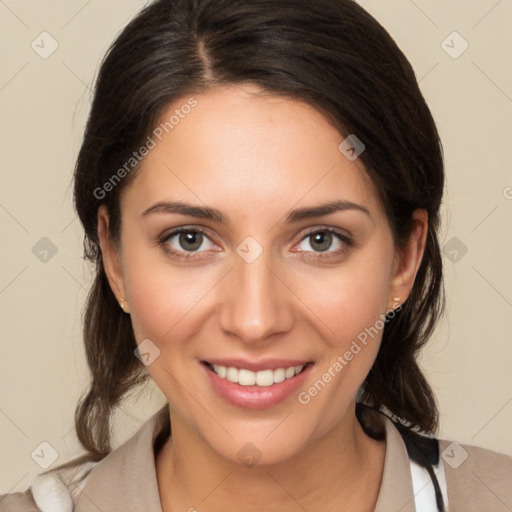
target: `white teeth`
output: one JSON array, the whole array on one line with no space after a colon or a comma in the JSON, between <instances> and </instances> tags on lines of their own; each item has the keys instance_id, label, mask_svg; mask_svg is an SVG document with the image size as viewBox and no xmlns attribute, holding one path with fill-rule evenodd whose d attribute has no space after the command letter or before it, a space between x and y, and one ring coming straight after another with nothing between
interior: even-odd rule
<instances>
[{"instance_id":1,"label":"white teeth","mask_svg":"<svg viewBox=\"0 0 512 512\"><path fill-rule=\"evenodd\" d=\"M255 383L259 386L271 386L274 382L274 371L269 369L268 370L264 370L256 372Z\"/></svg>"},{"instance_id":2,"label":"white teeth","mask_svg":"<svg viewBox=\"0 0 512 512\"><path fill-rule=\"evenodd\" d=\"M226 371L226 376L225 378L231 382L236 383L238 382L238 373L239 373L237 369L233 367L227 368L227 370L224 366L224 368Z\"/></svg>"},{"instance_id":3,"label":"white teeth","mask_svg":"<svg viewBox=\"0 0 512 512\"><path fill-rule=\"evenodd\" d=\"M294 367L263 370L256 372L245 369L238 369L234 367L226 367L218 365L213 365L214 372L220 377L228 380L233 383L237 383L243 386L249 386L256 385L262 387L267 387L293 377L297 374L301 372L305 365L299 365Z\"/></svg>"},{"instance_id":4,"label":"white teeth","mask_svg":"<svg viewBox=\"0 0 512 512\"><path fill-rule=\"evenodd\" d=\"M243 386L254 385L256 380L256 375L254 372L244 369L240 369L238 372L238 383Z\"/></svg>"},{"instance_id":5,"label":"white teeth","mask_svg":"<svg viewBox=\"0 0 512 512\"><path fill-rule=\"evenodd\" d=\"M220 377L225 378L226 376L227 371L226 367L224 367L217 365L213 365L215 371Z\"/></svg>"},{"instance_id":6,"label":"white teeth","mask_svg":"<svg viewBox=\"0 0 512 512\"><path fill-rule=\"evenodd\" d=\"M287 379L293 377L295 374L295 367L290 367L285 370L285 378Z\"/></svg>"},{"instance_id":7,"label":"white teeth","mask_svg":"<svg viewBox=\"0 0 512 512\"><path fill-rule=\"evenodd\" d=\"M285 373L286 373L284 368L280 368L273 371L273 379L274 383L278 383L284 381L286 377Z\"/></svg>"},{"instance_id":8,"label":"white teeth","mask_svg":"<svg viewBox=\"0 0 512 512\"><path fill-rule=\"evenodd\" d=\"M218 372L219 376L220 376L224 378L226 377L227 369L224 367L220 367L219 370L219 374Z\"/></svg>"}]
</instances>

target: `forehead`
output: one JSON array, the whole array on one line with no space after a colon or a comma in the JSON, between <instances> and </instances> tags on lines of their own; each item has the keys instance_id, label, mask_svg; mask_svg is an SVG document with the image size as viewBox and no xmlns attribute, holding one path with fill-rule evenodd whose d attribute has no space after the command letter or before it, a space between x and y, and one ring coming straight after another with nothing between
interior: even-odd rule
<instances>
[{"instance_id":1,"label":"forehead","mask_svg":"<svg viewBox=\"0 0 512 512\"><path fill-rule=\"evenodd\" d=\"M201 202L217 209L231 211L234 215L245 217L251 213L271 209L276 213L285 211L295 205L304 206L341 199L363 204L370 210L380 210L376 189L359 159L351 162L338 148L344 137L314 107L298 100L277 96L251 85L245 84L214 89L210 92L181 97L165 109L151 136L154 144L142 163L139 173L123 194L123 201L129 201L144 209L154 202L171 199Z\"/></svg>"}]
</instances>

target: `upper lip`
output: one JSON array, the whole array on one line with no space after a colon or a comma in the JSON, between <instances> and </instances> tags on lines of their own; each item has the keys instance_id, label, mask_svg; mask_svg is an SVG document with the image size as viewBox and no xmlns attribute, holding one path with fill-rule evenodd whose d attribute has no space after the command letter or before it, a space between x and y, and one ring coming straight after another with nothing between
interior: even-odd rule
<instances>
[{"instance_id":1,"label":"upper lip","mask_svg":"<svg viewBox=\"0 0 512 512\"><path fill-rule=\"evenodd\" d=\"M289 359L269 359L251 360L235 358L212 358L210 359L203 359L202 362L209 363L213 365L217 365L227 367L234 367L238 369L247 369L255 372L269 369L273 370L281 368L287 368L297 366L302 366L313 361L309 360Z\"/></svg>"}]
</instances>

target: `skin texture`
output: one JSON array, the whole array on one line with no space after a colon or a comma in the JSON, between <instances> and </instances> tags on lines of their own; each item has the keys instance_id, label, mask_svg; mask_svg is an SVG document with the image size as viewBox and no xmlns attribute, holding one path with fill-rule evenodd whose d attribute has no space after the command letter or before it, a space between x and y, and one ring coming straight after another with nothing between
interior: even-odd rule
<instances>
[{"instance_id":1,"label":"skin texture","mask_svg":"<svg viewBox=\"0 0 512 512\"><path fill-rule=\"evenodd\" d=\"M402 303L410 292L424 249L427 226L427 212L416 210L410 242L401 252L396 249L385 213L372 183L359 160L349 161L337 148L344 138L315 108L301 102L271 95L247 84L220 88L194 96L198 105L149 152L138 175L121 193L122 228L119 246L108 238L108 212L101 206L98 212L100 243L111 288L131 316L137 344L148 338L160 349L160 355L147 369L171 405L172 437L155 457L162 510L287 511L373 510L380 486L386 443L372 440L364 433L355 416L355 395L375 360L381 337L380 331L306 406L298 401L296 393L278 405L262 410L249 410L229 404L213 391L199 362L213 357L290 358L315 362L302 391L310 388L365 329L370 327L400 299ZM220 209L228 219L227 225L174 213L141 214L157 202L172 200ZM341 199L363 206L370 213L348 210L289 224L285 222L289 210L322 204ZM173 259L164 247L171 247L185 255L190 245L179 245L179 234L159 245L160 238L181 226L204 228L206 237L191 261ZM264 252L249 264L235 250L249 235L257 241ZM313 235L330 226L352 240L350 245L334 236L324 252ZM236 453L250 441L262 453L257 465L245 467ZM171 104L161 119L166 119L189 98L183 98Z\"/></svg>"}]
</instances>

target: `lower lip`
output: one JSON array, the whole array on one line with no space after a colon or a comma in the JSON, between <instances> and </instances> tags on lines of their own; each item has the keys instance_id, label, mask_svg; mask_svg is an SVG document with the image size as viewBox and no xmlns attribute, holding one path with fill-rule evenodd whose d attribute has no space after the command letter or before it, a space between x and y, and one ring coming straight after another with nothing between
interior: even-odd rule
<instances>
[{"instance_id":1,"label":"lower lip","mask_svg":"<svg viewBox=\"0 0 512 512\"><path fill-rule=\"evenodd\" d=\"M314 365L310 363L304 368L302 372L291 378L275 384L271 386L262 387L258 386L243 386L237 383L233 383L220 377L212 370L202 363L200 363L204 370L214 389L218 395L232 405L249 409L263 409L271 407L284 401L300 388Z\"/></svg>"}]
</instances>

